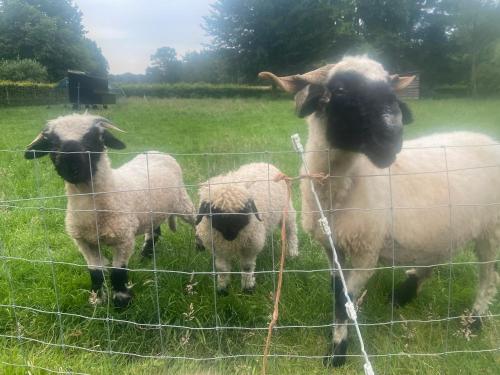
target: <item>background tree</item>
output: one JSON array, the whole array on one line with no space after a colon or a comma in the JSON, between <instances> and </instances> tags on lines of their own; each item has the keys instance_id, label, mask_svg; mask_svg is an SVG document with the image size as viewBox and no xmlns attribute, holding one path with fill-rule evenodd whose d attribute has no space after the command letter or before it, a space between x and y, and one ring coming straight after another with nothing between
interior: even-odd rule
<instances>
[{"instance_id":1,"label":"background tree","mask_svg":"<svg viewBox=\"0 0 500 375\"><path fill-rule=\"evenodd\" d=\"M182 72L182 62L177 59L177 54L174 48L168 47L160 47L151 57L151 66L146 69L146 74L150 79L151 81L158 82L174 83L180 81Z\"/></svg>"},{"instance_id":2,"label":"background tree","mask_svg":"<svg viewBox=\"0 0 500 375\"><path fill-rule=\"evenodd\" d=\"M357 0L355 17L360 26L360 35L364 41L364 45L369 47L369 51L389 69L395 71L407 70L414 67L414 63L411 57L411 51L415 46L416 41L415 36L417 26L422 19L424 11L423 5L427 0Z\"/></svg>"},{"instance_id":3,"label":"background tree","mask_svg":"<svg viewBox=\"0 0 500 375\"><path fill-rule=\"evenodd\" d=\"M477 89L479 93L498 95L500 92L500 40L497 41L489 50L485 58L478 64L476 72L477 74Z\"/></svg>"},{"instance_id":4,"label":"background tree","mask_svg":"<svg viewBox=\"0 0 500 375\"><path fill-rule=\"evenodd\" d=\"M47 68L50 80L58 80L65 76L68 69L74 69L83 70L98 74L106 73L108 69L108 64L97 45L85 37L85 31L82 24L80 10L69 0L2 0L0 4L0 59L20 59L27 58L36 60Z\"/></svg>"},{"instance_id":5,"label":"background tree","mask_svg":"<svg viewBox=\"0 0 500 375\"><path fill-rule=\"evenodd\" d=\"M500 5L498 0L447 0L445 3L449 11L452 15L452 33L454 40L463 56L463 59L467 64L469 68L469 82L472 95L477 97L478 91L478 67L491 57L491 51L500 40Z\"/></svg>"},{"instance_id":6,"label":"background tree","mask_svg":"<svg viewBox=\"0 0 500 375\"><path fill-rule=\"evenodd\" d=\"M457 81L457 78L463 75L463 64L456 59L454 55L458 48L451 38L450 14L446 8L442 6L441 0L435 0L433 1L427 1L422 7L415 31L412 36L413 40L412 47L407 56L411 63L421 74L421 82L424 90L428 90L433 86L438 85L449 84Z\"/></svg>"},{"instance_id":7,"label":"background tree","mask_svg":"<svg viewBox=\"0 0 500 375\"><path fill-rule=\"evenodd\" d=\"M237 81L251 81L256 79L258 72L265 69L283 73L300 71L314 62L334 56L348 44L346 40L356 38L350 27L350 20L344 20L342 12L347 1L323 0L306 0L300 1L278 0L217 0L212 6L210 15L205 18L204 28L213 39L210 47L224 52L231 63Z\"/></svg>"},{"instance_id":8,"label":"background tree","mask_svg":"<svg viewBox=\"0 0 500 375\"><path fill-rule=\"evenodd\" d=\"M226 77L226 73L229 69L223 58L221 51L211 50L202 50L200 51L190 51L185 54L182 59L182 81L187 82L197 82L218 83L228 81L230 81L229 77Z\"/></svg>"},{"instance_id":9,"label":"background tree","mask_svg":"<svg viewBox=\"0 0 500 375\"><path fill-rule=\"evenodd\" d=\"M488 87L491 93L492 86L481 82L489 74L491 84L494 80L495 46L500 37L499 0L277 0L273 1L257 0L218 0L212 7L210 15L206 17L204 27L213 38L210 45L226 61L225 78L231 81L244 82L254 81L258 70L272 70L282 74L299 72L327 61L335 61L345 54L357 54L366 53L382 62L391 72L418 71L421 75L424 92L431 93L435 86L444 85L468 84L474 94Z\"/></svg>"},{"instance_id":10,"label":"background tree","mask_svg":"<svg viewBox=\"0 0 500 375\"><path fill-rule=\"evenodd\" d=\"M22 81L43 82L47 81L48 77L47 69L35 60L25 59L19 60L6 60L0 61L0 80Z\"/></svg>"}]
</instances>

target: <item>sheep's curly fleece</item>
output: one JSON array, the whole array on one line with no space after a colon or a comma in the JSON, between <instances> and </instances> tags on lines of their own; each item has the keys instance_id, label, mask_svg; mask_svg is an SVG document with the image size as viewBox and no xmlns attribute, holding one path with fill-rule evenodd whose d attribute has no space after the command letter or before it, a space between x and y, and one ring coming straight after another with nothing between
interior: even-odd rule
<instances>
[{"instance_id":1,"label":"sheep's curly fleece","mask_svg":"<svg viewBox=\"0 0 500 375\"><path fill-rule=\"evenodd\" d=\"M100 242L111 246L119 242L127 241L133 241L136 235L151 233L152 228L156 228L171 215L179 216L188 222L194 223L194 207L184 187L181 169L175 159L166 154L154 151L146 153L141 154L119 168L112 170L108 156L104 153L100 158L96 174L93 178L93 190L96 194L94 199L91 195L79 195L90 193L91 187L66 183L66 190L68 198L68 211L66 217L66 224L67 232L75 239L79 239L95 245L98 237ZM94 204L97 211L97 220L94 211Z\"/></svg>"},{"instance_id":2,"label":"sheep's curly fleece","mask_svg":"<svg viewBox=\"0 0 500 375\"><path fill-rule=\"evenodd\" d=\"M228 212L237 212L244 207L248 199L253 199L262 222L258 220L254 214L250 214L250 221L239 233L236 239L228 242L217 230L213 229L210 221L207 217L203 218L196 228L196 233L206 248L215 250L216 266L218 270L227 271L231 257L239 256L243 259L253 258L253 268L255 264L255 256L262 251L267 236L278 227L282 220L284 208L288 205L287 232L288 254L295 257L298 253L298 244L296 230L296 214L291 201L287 201L287 187L284 181L274 182L273 179L282 173L274 166L266 163L253 163L242 166L237 170L210 179L202 184L199 193L200 202L210 202L213 206ZM242 287L253 288L253 283L249 281L250 286L242 280ZM218 285L222 288L226 285Z\"/></svg>"},{"instance_id":3,"label":"sheep's curly fleece","mask_svg":"<svg viewBox=\"0 0 500 375\"><path fill-rule=\"evenodd\" d=\"M362 154L336 150L325 153L306 153L306 161L311 173L332 172L329 184L315 184L315 188L325 209L334 209L330 221L337 245L343 256L350 258L352 267L365 269L374 268L379 260L386 264L392 264L394 250L394 265L423 266L446 262L470 240L478 240L476 251L480 261L493 261L500 243L500 144L486 135L469 132L453 132L432 135L405 142L403 148L391 168L391 177L388 169L378 169ZM302 227L327 247L324 234L317 225L318 216L309 181L302 181ZM476 314L484 314L496 292L495 283L498 277L492 264L480 265L481 273L479 290L473 309ZM314 115L309 118L309 138L305 150L328 149L325 122ZM352 272L350 276L354 288L364 285L364 281L373 271L357 271L360 281L356 282L356 272ZM426 268L419 268L411 271L423 279L430 274Z\"/></svg>"}]
</instances>

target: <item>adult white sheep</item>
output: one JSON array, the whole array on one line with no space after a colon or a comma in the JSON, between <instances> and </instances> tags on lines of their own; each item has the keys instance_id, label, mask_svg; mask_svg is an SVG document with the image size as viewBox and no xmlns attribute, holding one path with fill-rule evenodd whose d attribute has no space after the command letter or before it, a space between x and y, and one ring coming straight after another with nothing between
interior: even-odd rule
<instances>
[{"instance_id":1,"label":"adult white sheep","mask_svg":"<svg viewBox=\"0 0 500 375\"><path fill-rule=\"evenodd\" d=\"M146 234L142 255L151 255L154 242L160 234L160 225L168 218L171 229L175 230L175 215L194 225L194 207L183 185L182 171L175 159L166 154L155 152L141 154L117 169L112 169L106 148L122 149L126 146L108 130L120 130L104 118L86 114L75 114L57 118L48 122L45 128L27 148L25 156L28 160L49 154L57 172L64 180L68 200L66 218L66 230L73 239L87 262L91 279L91 290L97 294L93 296L98 302L102 299L104 276L103 270L107 263L100 250L102 244L113 247L113 260L110 274L111 284L114 291L113 300L116 307L124 307L128 305L133 295L127 286L128 278L127 269L128 261L134 250L135 236L139 234Z\"/></svg>"},{"instance_id":2,"label":"adult white sheep","mask_svg":"<svg viewBox=\"0 0 500 375\"><path fill-rule=\"evenodd\" d=\"M389 265L420 266L407 272L408 278L394 292L394 303L403 305L416 295L424 280L431 274L432 268L427 266L448 261L468 241L475 240L480 272L478 289L473 307L473 315L484 316L496 292L497 275L494 268L500 237L500 217L499 213L500 193L500 149L496 141L482 134L463 132L434 135L407 142L401 153L403 124L411 121L411 114L406 105L398 100L395 92L411 83L413 77L390 76L380 64L366 57L346 57L338 63L301 75L279 77L265 71L260 77L272 79L285 90L295 94L297 114L301 117L308 116L309 136L306 147L306 161L311 173L330 173L329 184L314 183L323 207L330 212L330 223L341 258L350 260L353 271L347 273L347 290L355 299L373 273L379 261ZM325 363L340 366L346 361L347 335L345 301L340 280L335 278L336 316L332 347ZM325 246L331 262L331 250L317 222L319 218L308 180L301 182L303 227Z\"/></svg>"},{"instance_id":3,"label":"adult white sheep","mask_svg":"<svg viewBox=\"0 0 500 375\"><path fill-rule=\"evenodd\" d=\"M230 279L231 263L232 258L239 257L242 272L241 285L244 292L252 292L255 287L255 278L254 273L257 255L261 252L265 245L266 237L282 223L283 212L288 204L288 215L286 221L288 256L298 256L298 246L296 222L296 214L292 204L286 200L287 194L287 187L284 181L272 181L282 173L274 166L266 163L250 163L226 174L214 177L202 184L199 192L200 204L197 220L196 233L197 239L205 248L214 249L215 266L218 273L217 278L217 289L219 293L226 294Z\"/></svg>"}]
</instances>

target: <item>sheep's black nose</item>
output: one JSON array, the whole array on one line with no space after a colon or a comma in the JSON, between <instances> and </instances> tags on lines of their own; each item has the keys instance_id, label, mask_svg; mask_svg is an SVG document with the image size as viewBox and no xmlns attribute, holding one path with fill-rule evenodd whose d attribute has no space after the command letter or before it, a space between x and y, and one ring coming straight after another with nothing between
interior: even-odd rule
<instances>
[{"instance_id":1,"label":"sheep's black nose","mask_svg":"<svg viewBox=\"0 0 500 375\"><path fill-rule=\"evenodd\" d=\"M57 173L66 181L74 184L86 182L90 179L90 168L88 156L79 143L74 141L69 141L62 144L60 151L55 156L54 163Z\"/></svg>"}]
</instances>

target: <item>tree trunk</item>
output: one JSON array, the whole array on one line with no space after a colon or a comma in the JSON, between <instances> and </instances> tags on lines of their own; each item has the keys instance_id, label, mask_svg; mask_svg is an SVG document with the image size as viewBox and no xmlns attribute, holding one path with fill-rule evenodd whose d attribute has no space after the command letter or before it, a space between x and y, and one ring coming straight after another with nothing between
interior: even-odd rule
<instances>
[{"instance_id":1,"label":"tree trunk","mask_svg":"<svg viewBox=\"0 0 500 375\"><path fill-rule=\"evenodd\" d=\"M472 38L471 59L471 68L470 77L471 93L473 97L477 97L477 59L479 52L479 46L477 45L478 41L477 26L477 13L475 13L472 23L471 38Z\"/></svg>"},{"instance_id":2,"label":"tree trunk","mask_svg":"<svg viewBox=\"0 0 500 375\"><path fill-rule=\"evenodd\" d=\"M473 51L472 55L471 68L470 82L471 88L471 93L473 97L477 97L478 94L477 89L477 51Z\"/></svg>"}]
</instances>

